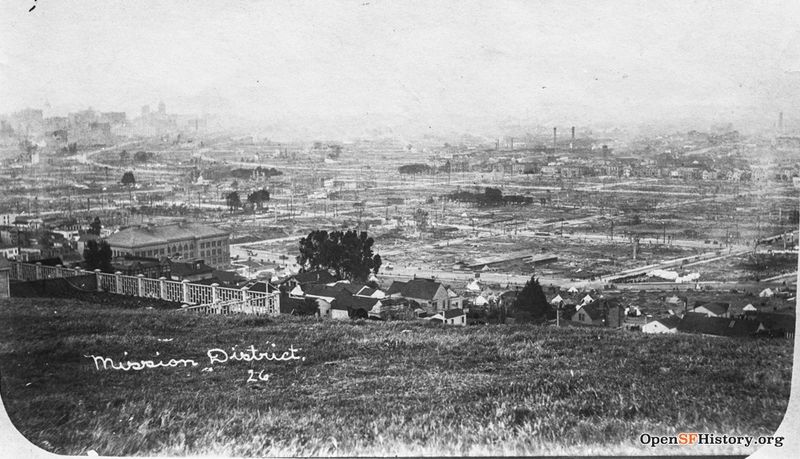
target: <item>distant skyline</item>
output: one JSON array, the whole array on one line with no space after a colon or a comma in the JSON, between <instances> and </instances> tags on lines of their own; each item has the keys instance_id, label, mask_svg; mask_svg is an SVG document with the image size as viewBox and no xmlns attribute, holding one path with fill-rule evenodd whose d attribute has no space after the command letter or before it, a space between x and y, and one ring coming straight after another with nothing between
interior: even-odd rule
<instances>
[{"instance_id":1,"label":"distant skyline","mask_svg":"<svg viewBox=\"0 0 800 459\"><path fill-rule=\"evenodd\" d=\"M760 127L775 125L778 111L784 111L787 126L796 125L800 115L800 12L797 2L678 1L660 2L585 1L431 2L343 1L335 2L65 1L40 3L30 14L24 1L0 4L0 114L49 104L49 116L92 107L101 111L124 110L133 118L146 103L154 110L162 99L171 113L238 115L259 124L298 124L311 119L370 124L410 129L461 130L499 126L510 121L549 124L709 124L731 122Z\"/></svg>"}]
</instances>

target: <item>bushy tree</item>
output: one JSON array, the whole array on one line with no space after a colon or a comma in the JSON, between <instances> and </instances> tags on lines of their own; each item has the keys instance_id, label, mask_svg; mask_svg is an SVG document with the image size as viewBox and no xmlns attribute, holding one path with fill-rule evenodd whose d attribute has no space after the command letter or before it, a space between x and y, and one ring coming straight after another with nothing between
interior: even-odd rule
<instances>
[{"instance_id":1,"label":"bushy tree","mask_svg":"<svg viewBox=\"0 0 800 459\"><path fill-rule=\"evenodd\" d=\"M339 231L328 232L323 230L314 230L306 237L299 239L299 255L296 260L301 266L303 271L311 271L319 269L333 269L338 277L365 282L369 277L370 273L377 273L382 263L381 257L373 252L372 248L375 241L364 232L358 232L351 230L345 232Z\"/></svg>"},{"instance_id":2,"label":"bushy tree","mask_svg":"<svg viewBox=\"0 0 800 459\"><path fill-rule=\"evenodd\" d=\"M511 306L510 313L517 320L523 322L542 322L554 314L552 307L548 302L541 286L536 278L532 277L517 295L515 300Z\"/></svg>"}]
</instances>

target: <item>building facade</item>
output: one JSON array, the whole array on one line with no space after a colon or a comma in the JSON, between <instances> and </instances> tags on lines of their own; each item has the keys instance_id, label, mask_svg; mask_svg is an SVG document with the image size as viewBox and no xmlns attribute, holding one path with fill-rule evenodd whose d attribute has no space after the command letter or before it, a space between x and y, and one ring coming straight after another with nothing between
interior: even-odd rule
<instances>
[{"instance_id":1,"label":"building facade","mask_svg":"<svg viewBox=\"0 0 800 459\"><path fill-rule=\"evenodd\" d=\"M113 256L123 256L127 254L139 257L159 258L164 257L188 259L203 259L208 266L221 267L228 265L230 261L229 232L211 226L193 223L181 223L162 226L146 226L126 229L113 234L106 238L112 249Z\"/></svg>"}]
</instances>

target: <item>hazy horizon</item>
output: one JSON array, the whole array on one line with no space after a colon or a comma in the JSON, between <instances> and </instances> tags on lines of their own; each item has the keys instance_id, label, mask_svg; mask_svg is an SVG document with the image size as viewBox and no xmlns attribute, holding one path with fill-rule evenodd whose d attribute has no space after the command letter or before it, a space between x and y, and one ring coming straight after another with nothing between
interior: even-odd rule
<instances>
[{"instance_id":1,"label":"hazy horizon","mask_svg":"<svg viewBox=\"0 0 800 459\"><path fill-rule=\"evenodd\" d=\"M742 129L770 127L782 110L788 127L797 128L800 117L791 110L800 104L800 30L796 25L798 6L789 2L539 2L392 2L378 1L300 2L70 2L39 2L33 12L25 2L0 5L0 114L28 107L43 108L52 116L89 107L103 111L123 111L136 118L142 105L156 106L163 99L170 113L233 115L254 125L275 125L292 130L314 129L303 123L357 125L437 132L500 128L505 125L707 125L730 122Z\"/></svg>"}]
</instances>

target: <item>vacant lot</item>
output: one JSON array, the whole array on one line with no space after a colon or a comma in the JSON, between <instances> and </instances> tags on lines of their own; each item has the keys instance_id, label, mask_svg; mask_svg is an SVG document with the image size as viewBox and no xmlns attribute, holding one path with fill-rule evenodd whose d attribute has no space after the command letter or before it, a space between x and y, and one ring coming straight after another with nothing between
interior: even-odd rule
<instances>
[{"instance_id":1,"label":"vacant lot","mask_svg":"<svg viewBox=\"0 0 800 459\"><path fill-rule=\"evenodd\" d=\"M792 345L785 340L763 341L685 336L643 336L599 329L561 329L518 325L450 328L412 322L321 322L314 319L200 316L181 311L119 309L67 300L14 299L0 302L0 369L3 403L14 424L31 442L56 453L81 455L92 449L103 455L219 455L560 454L750 453L754 448L711 446L657 450L637 444L640 433L663 434L700 431L722 434L771 434L780 423L788 401ZM208 349L244 350L250 346L283 354L292 345L305 360L210 362ZM125 371L96 368L92 355L127 361L185 359L199 364ZM260 374L269 381L247 382Z\"/></svg>"}]
</instances>

